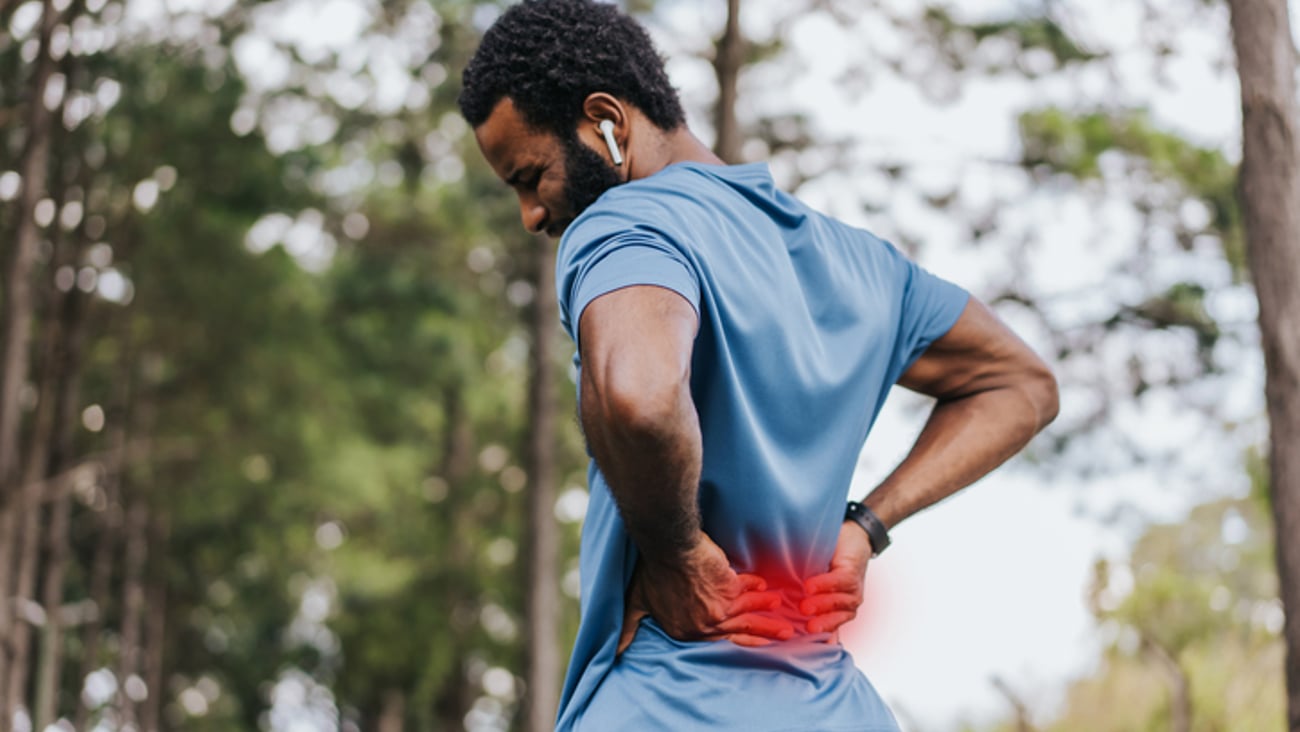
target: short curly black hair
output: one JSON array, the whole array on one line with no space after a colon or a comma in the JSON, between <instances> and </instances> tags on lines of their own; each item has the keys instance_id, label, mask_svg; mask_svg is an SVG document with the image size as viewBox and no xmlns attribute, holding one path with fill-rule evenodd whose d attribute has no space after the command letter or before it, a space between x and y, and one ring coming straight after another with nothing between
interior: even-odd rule
<instances>
[{"instance_id":1,"label":"short curly black hair","mask_svg":"<svg viewBox=\"0 0 1300 732\"><path fill-rule=\"evenodd\" d=\"M462 114L473 128L482 124L502 98L511 98L525 121L536 128L563 136L569 135L580 116L583 101L593 92L606 92L636 107L662 130L673 130L684 124L685 118L678 95L668 80L663 61L643 27L612 4L590 0L527 0L511 7L490 27L463 74L463 86L458 100Z\"/></svg>"}]
</instances>

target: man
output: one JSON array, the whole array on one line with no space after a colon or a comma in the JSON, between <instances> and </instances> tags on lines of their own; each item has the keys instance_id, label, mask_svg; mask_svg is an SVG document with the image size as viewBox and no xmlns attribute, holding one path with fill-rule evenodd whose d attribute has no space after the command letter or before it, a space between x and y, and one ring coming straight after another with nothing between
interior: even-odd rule
<instances>
[{"instance_id":1,"label":"man","mask_svg":"<svg viewBox=\"0 0 1300 732\"><path fill-rule=\"evenodd\" d=\"M507 10L488 32L465 72L460 105L490 166L517 193L526 229L560 237L556 276L562 323L578 346L580 416L593 461L589 470L590 504L583 530L581 623L564 687L558 724L561 730L897 730L893 717L839 643L836 631L857 612L868 560L888 545L888 528L984 475L1018 450L1057 413L1057 387L1047 367L982 305L960 289L925 272L875 236L820 215L774 187L766 165L725 166L687 129L679 101L643 28L610 5L583 0L528 0ZM894 383L938 398L933 413L908 458L860 504L845 504L854 466L872 421Z\"/></svg>"}]
</instances>

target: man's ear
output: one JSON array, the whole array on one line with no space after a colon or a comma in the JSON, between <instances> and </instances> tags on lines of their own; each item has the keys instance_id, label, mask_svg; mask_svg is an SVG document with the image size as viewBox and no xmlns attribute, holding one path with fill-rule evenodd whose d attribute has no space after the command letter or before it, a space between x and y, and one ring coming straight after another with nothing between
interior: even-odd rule
<instances>
[{"instance_id":1,"label":"man's ear","mask_svg":"<svg viewBox=\"0 0 1300 732\"><path fill-rule=\"evenodd\" d=\"M627 108L624 103L615 97L605 92L593 92L584 101L582 109L584 120L596 126L603 120L610 120L614 122L618 132L623 132L628 120Z\"/></svg>"},{"instance_id":2,"label":"man's ear","mask_svg":"<svg viewBox=\"0 0 1300 732\"><path fill-rule=\"evenodd\" d=\"M583 102L582 113L577 130L579 137L591 147L598 150L603 150L607 148L606 136L600 126L603 121L613 122L612 135L617 147L626 152L630 127L630 117L627 106L614 96L604 92L596 92L589 95Z\"/></svg>"}]
</instances>

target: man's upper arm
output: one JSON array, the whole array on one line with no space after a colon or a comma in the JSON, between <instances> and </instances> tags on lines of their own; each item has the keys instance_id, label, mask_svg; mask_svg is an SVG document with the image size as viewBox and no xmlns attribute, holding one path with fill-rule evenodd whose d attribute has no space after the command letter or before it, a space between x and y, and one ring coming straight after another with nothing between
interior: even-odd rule
<instances>
[{"instance_id":1,"label":"man's upper arm","mask_svg":"<svg viewBox=\"0 0 1300 732\"><path fill-rule=\"evenodd\" d=\"M956 322L948 332L933 342L903 374L897 383L912 390L942 399L958 398L991 389L1013 386L1031 387L1035 386L1050 387L1051 403L1055 403L1055 381L1045 363L982 303L971 297Z\"/></svg>"},{"instance_id":2,"label":"man's upper arm","mask_svg":"<svg viewBox=\"0 0 1300 732\"><path fill-rule=\"evenodd\" d=\"M585 312L596 299L623 289L639 286L656 286L674 291L697 309L701 293L701 279L689 250L661 231L640 227L617 211L603 211L586 214L570 227L557 252L556 284L562 324L580 350L584 350L580 324Z\"/></svg>"},{"instance_id":3,"label":"man's upper arm","mask_svg":"<svg viewBox=\"0 0 1300 732\"><path fill-rule=\"evenodd\" d=\"M591 300L580 315L579 329L585 400L595 398L603 405L650 409L670 406L659 402L672 396L675 390L687 384L698 319L694 305L676 291L652 285L622 287Z\"/></svg>"}]
</instances>

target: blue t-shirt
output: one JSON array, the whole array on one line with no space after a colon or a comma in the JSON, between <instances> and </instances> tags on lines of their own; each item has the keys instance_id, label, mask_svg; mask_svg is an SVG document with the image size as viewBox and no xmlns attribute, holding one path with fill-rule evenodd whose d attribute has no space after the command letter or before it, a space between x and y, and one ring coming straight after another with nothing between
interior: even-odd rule
<instances>
[{"instance_id":1,"label":"blue t-shirt","mask_svg":"<svg viewBox=\"0 0 1300 732\"><path fill-rule=\"evenodd\" d=\"M766 164L726 166L679 162L650 177L609 189L566 230L557 255L557 282L562 324L577 343L581 313L593 299L624 286L653 285L674 290L693 305L701 320L692 358L691 390L702 433L703 455L699 500L703 529L726 553L737 572L758 574L787 598L779 612L802 630L807 619L798 612L804 579L829 570L859 452L889 389L929 344L952 328L968 300L965 291L926 272L878 237L825 216L775 188ZM581 542L581 621L564 686L558 722L559 730L747 730L896 731L892 715L841 645L828 634L803 635L758 650L725 642L678 642L645 619L630 647L615 659L626 591L637 556L603 476L593 460L588 471L590 499Z\"/></svg>"}]
</instances>

